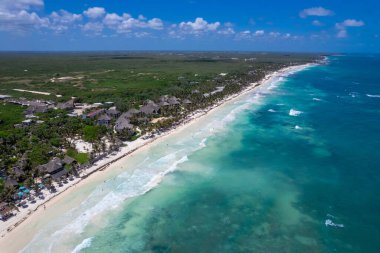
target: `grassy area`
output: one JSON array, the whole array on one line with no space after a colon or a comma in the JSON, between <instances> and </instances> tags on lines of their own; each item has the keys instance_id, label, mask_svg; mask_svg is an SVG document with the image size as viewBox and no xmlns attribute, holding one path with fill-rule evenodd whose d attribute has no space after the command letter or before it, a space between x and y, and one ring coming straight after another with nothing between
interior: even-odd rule
<instances>
[{"instance_id":1,"label":"grassy area","mask_svg":"<svg viewBox=\"0 0 380 253\"><path fill-rule=\"evenodd\" d=\"M23 120L24 120L24 110L26 109L20 106L6 103L1 103L0 106L0 132L5 131L9 129L13 129L13 125L19 123Z\"/></svg>"},{"instance_id":2,"label":"grassy area","mask_svg":"<svg viewBox=\"0 0 380 253\"><path fill-rule=\"evenodd\" d=\"M76 151L77 150L70 148L72 149L68 149L67 154L69 156L73 158L79 162L77 163L83 164L89 161L89 155L86 153L80 153Z\"/></svg>"},{"instance_id":3,"label":"grassy area","mask_svg":"<svg viewBox=\"0 0 380 253\"><path fill-rule=\"evenodd\" d=\"M191 81L204 82L211 79L221 72L230 73L245 73L248 69L257 68L263 65L288 63L292 61L297 62L308 61L315 55L293 54L228 53L142 53L118 52L120 53L64 53L58 54L42 53L26 54L6 53L0 54L0 94L55 100L66 100L73 96L79 97L85 102L103 102L121 99L125 102L130 103L143 97L157 96L170 93L177 87L186 86L186 82L178 80L183 77L185 81ZM22 89L49 92L50 96L14 91L14 89ZM52 82L52 78L61 78L68 77L73 79ZM57 98L56 95L62 95L62 98Z\"/></svg>"}]
</instances>

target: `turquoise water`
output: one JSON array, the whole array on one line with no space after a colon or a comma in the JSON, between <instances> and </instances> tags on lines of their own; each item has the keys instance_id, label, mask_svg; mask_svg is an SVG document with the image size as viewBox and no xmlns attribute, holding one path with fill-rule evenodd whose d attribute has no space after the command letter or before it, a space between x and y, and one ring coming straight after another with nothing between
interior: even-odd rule
<instances>
[{"instance_id":1,"label":"turquoise water","mask_svg":"<svg viewBox=\"0 0 380 253\"><path fill-rule=\"evenodd\" d=\"M72 221L71 225L62 229L58 223L50 225L47 231L54 232L49 243L36 238L24 251L31 251L49 245L51 252L65 249L76 252L311 252L380 252L380 154L380 56L354 56L330 57L327 65L314 67L274 81L271 85L244 97L239 101L226 106L192 129L185 130L181 136L167 140L136 156L131 166L138 169L119 175L115 175L100 188L96 187L83 206L71 211L63 222ZM158 186L144 194L150 188L138 187L153 183L152 174L165 175ZM93 207L89 213L95 212L99 215L83 223L89 206Z\"/></svg>"}]
</instances>

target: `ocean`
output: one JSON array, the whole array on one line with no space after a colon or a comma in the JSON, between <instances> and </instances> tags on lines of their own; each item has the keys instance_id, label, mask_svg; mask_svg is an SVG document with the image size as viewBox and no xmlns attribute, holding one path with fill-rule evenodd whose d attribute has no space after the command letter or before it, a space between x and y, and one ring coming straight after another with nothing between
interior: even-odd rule
<instances>
[{"instance_id":1,"label":"ocean","mask_svg":"<svg viewBox=\"0 0 380 253\"><path fill-rule=\"evenodd\" d=\"M190 252L224 253L259 252L380 252L380 55L343 55L329 57L326 64L311 67L290 75L275 78L269 83L224 105L211 113L204 119L134 155L131 159L127 159L120 170L109 174L101 184L93 184L72 196L73 202L77 197L82 201L69 208L53 220L46 222L38 228L32 241L24 248L23 252Z\"/></svg>"}]
</instances>

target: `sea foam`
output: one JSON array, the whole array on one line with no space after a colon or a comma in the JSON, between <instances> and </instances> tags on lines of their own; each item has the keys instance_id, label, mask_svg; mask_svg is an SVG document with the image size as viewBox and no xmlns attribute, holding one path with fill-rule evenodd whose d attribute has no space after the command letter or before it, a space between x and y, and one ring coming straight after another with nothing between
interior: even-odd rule
<instances>
[{"instance_id":1,"label":"sea foam","mask_svg":"<svg viewBox=\"0 0 380 253\"><path fill-rule=\"evenodd\" d=\"M88 248L91 246L92 241L93 237L89 237L91 238L87 238L83 240L80 244L76 246L72 252L73 253L78 253L82 251L83 249Z\"/></svg>"},{"instance_id":2,"label":"sea foam","mask_svg":"<svg viewBox=\"0 0 380 253\"><path fill-rule=\"evenodd\" d=\"M298 116L304 112L293 109L290 109L289 114L289 116L293 116L294 117Z\"/></svg>"},{"instance_id":3,"label":"sea foam","mask_svg":"<svg viewBox=\"0 0 380 253\"><path fill-rule=\"evenodd\" d=\"M375 94L371 95L373 94L366 94L367 97L376 98L380 98L380 95Z\"/></svg>"}]
</instances>

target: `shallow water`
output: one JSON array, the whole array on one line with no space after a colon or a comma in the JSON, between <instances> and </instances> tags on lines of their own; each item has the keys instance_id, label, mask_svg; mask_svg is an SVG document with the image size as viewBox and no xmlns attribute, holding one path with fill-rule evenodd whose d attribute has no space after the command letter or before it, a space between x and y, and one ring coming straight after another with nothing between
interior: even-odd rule
<instances>
[{"instance_id":1,"label":"shallow water","mask_svg":"<svg viewBox=\"0 0 380 253\"><path fill-rule=\"evenodd\" d=\"M24 250L24 252L97 252L380 252L380 190L379 186L380 110L380 78L380 57L347 56L343 57L331 57L328 65L311 68L274 82L219 109L204 120L128 160L125 165L128 170L110 178L100 186L96 186L81 205L63 214L61 218L47 224ZM326 226L326 219L330 221L343 226ZM154 190L147 191L162 181Z\"/></svg>"}]
</instances>

